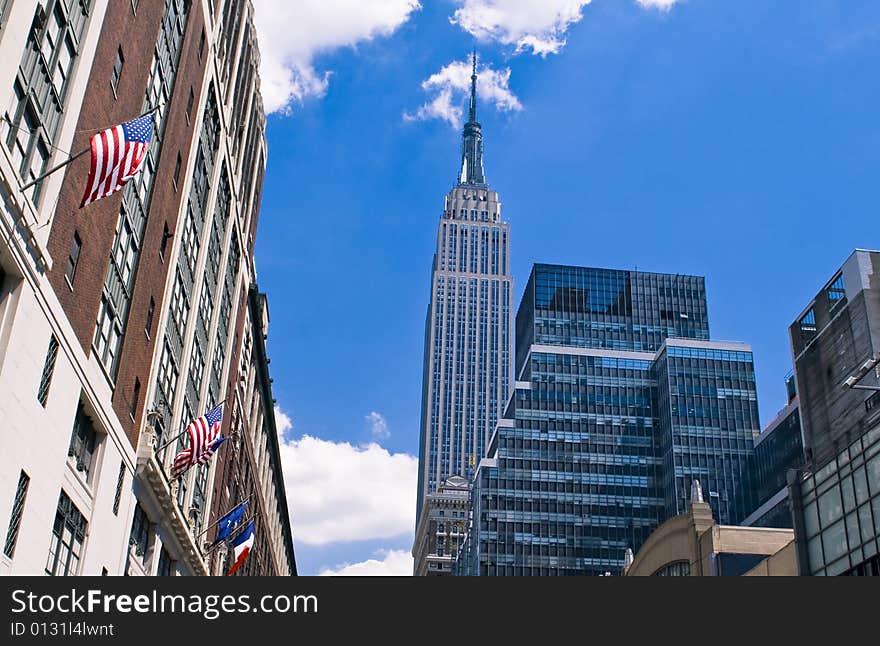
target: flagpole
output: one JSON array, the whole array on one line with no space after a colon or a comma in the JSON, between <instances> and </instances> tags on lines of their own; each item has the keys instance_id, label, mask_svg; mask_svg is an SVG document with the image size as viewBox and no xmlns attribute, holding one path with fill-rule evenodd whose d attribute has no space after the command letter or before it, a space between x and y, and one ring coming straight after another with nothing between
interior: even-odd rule
<instances>
[{"instance_id":1,"label":"flagpole","mask_svg":"<svg viewBox=\"0 0 880 646\"><path fill-rule=\"evenodd\" d=\"M252 496L248 496L248 497L241 501L237 504L231 509L224 514L217 520L213 523L207 527L195 537L197 539L206 533L215 526L226 516L240 506L248 502Z\"/></svg>"},{"instance_id":2,"label":"flagpole","mask_svg":"<svg viewBox=\"0 0 880 646\"><path fill-rule=\"evenodd\" d=\"M158 453L165 448L174 442L188 432L186 428L177 435L159 447L155 449L155 452Z\"/></svg>"},{"instance_id":3,"label":"flagpole","mask_svg":"<svg viewBox=\"0 0 880 646\"><path fill-rule=\"evenodd\" d=\"M84 149L68 158L68 159L55 166L24 185L20 189L20 191L24 191L48 176L71 163L91 150L91 146ZM160 106L158 105L135 118L137 119L144 117L158 110Z\"/></svg>"},{"instance_id":4,"label":"flagpole","mask_svg":"<svg viewBox=\"0 0 880 646\"><path fill-rule=\"evenodd\" d=\"M91 150L90 147L80 151L63 162L57 165L21 187L19 191L24 191L51 174L71 163Z\"/></svg>"}]
</instances>

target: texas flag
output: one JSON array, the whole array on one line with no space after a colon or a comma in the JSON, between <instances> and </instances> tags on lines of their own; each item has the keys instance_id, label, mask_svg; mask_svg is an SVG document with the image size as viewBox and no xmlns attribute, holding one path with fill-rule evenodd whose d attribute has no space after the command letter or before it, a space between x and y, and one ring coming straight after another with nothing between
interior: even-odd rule
<instances>
[{"instance_id":1,"label":"texas flag","mask_svg":"<svg viewBox=\"0 0 880 646\"><path fill-rule=\"evenodd\" d=\"M254 521L251 521L243 532L240 533L232 542L234 562L227 575L233 575L239 569L246 559L250 552L254 544Z\"/></svg>"}]
</instances>

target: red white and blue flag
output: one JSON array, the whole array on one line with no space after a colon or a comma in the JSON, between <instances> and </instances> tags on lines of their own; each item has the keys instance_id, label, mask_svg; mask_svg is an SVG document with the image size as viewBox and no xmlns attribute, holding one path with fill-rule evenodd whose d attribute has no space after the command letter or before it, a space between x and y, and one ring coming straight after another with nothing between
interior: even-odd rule
<instances>
[{"instance_id":1,"label":"red white and blue flag","mask_svg":"<svg viewBox=\"0 0 880 646\"><path fill-rule=\"evenodd\" d=\"M175 457L172 470L172 476L176 478L195 464L203 464L207 462L215 451L226 438L219 436L222 423L222 404L221 404L189 424L186 430L189 438L189 446L178 453Z\"/></svg>"},{"instance_id":2,"label":"red white and blue flag","mask_svg":"<svg viewBox=\"0 0 880 646\"><path fill-rule=\"evenodd\" d=\"M90 141L91 151L91 164L81 207L113 193L118 190L137 174L143 165L153 130L153 113L108 129L92 136Z\"/></svg>"},{"instance_id":3,"label":"red white and blue flag","mask_svg":"<svg viewBox=\"0 0 880 646\"><path fill-rule=\"evenodd\" d=\"M234 539L231 544L233 548L233 564L226 575L232 575L241 567L252 549L254 544L254 521L252 520L248 525L245 530Z\"/></svg>"}]
</instances>

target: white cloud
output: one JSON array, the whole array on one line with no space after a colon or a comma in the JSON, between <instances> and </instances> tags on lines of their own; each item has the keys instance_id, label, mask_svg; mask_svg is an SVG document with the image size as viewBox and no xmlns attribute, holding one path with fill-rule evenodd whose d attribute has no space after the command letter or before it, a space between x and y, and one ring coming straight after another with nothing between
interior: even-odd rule
<instances>
[{"instance_id":1,"label":"white cloud","mask_svg":"<svg viewBox=\"0 0 880 646\"><path fill-rule=\"evenodd\" d=\"M283 441L280 446L284 477L295 541L302 544L323 545L336 542L398 537L414 530L418 458L404 453L390 453L376 443L359 446L328 441L306 435L299 439Z\"/></svg>"},{"instance_id":2,"label":"white cloud","mask_svg":"<svg viewBox=\"0 0 880 646\"><path fill-rule=\"evenodd\" d=\"M358 563L341 565L336 568L328 568L321 571L319 576L411 576L413 569L413 559L410 553L404 550L380 551L381 560L371 559Z\"/></svg>"},{"instance_id":3,"label":"white cloud","mask_svg":"<svg viewBox=\"0 0 880 646\"><path fill-rule=\"evenodd\" d=\"M434 96L414 113L404 113L404 119L408 121L423 120L436 118L444 120L454 127L462 127L464 110L469 99L472 69L472 64L468 61L454 61L446 66L423 82L422 87L425 92ZM509 87L511 72L509 68L494 70L487 66L478 67L478 98L483 101L487 101L502 111L522 111L522 104Z\"/></svg>"},{"instance_id":4,"label":"white cloud","mask_svg":"<svg viewBox=\"0 0 880 646\"><path fill-rule=\"evenodd\" d=\"M377 439L386 439L390 437L391 433L386 420L380 413L374 411L365 416L365 418L370 425L371 434Z\"/></svg>"},{"instance_id":5,"label":"white cloud","mask_svg":"<svg viewBox=\"0 0 880 646\"><path fill-rule=\"evenodd\" d=\"M680 0L635 0L638 4L645 8L651 8L666 11L670 10L674 4Z\"/></svg>"},{"instance_id":6,"label":"white cloud","mask_svg":"<svg viewBox=\"0 0 880 646\"><path fill-rule=\"evenodd\" d=\"M279 0L253 0L261 57L261 88L266 112L288 111L292 102L300 102L307 97L324 95L328 87L330 72L316 70L313 63L316 55L376 38L390 35L409 19L412 14L422 8L418 0Z\"/></svg>"},{"instance_id":7,"label":"white cloud","mask_svg":"<svg viewBox=\"0 0 880 646\"><path fill-rule=\"evenodd\" d=\"M274 408L274 413L276 422L276 426L279 436L279 442L293 426L291 418L276 405Z\"/></svg>"},{"instance_id":8,"label":"white cloud","mask_svg":"<svg viewBox=\"0 0 880 646\"><path fill-rule=\"evenodd\" d=\"M504 45L513 45L518 53L530 48L533 54L543 56L559 53L565 44L566 34L570 26L582 20L582 9L592 0L457 0L460 6L449 20L481 41L497 41Z\"/></svg>"}]
</instances>

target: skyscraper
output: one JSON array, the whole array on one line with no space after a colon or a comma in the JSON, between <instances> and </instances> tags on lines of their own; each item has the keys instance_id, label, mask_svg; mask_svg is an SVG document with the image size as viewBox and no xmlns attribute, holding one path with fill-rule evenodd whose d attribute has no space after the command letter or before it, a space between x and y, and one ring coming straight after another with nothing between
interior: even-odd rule
<instances>
[{"instance_id":1,"label":"skyscraper","mask_svg":"<svg viewBox=\"0 0 880 646\"><path fill-rule=\"evenodd\" d=\"M747 465L759 427L752 353L746 344L710 341L703 277L536 264L526 287L516 320L516 389L473 479L472 526L455 573L495 575L600 574L620 571L627 547L636 551L659 523L689 509L693 479L700 481L715 518L723 525L737 524L748 512Z\"/></svg>"},{"instance_id":2,"label":"skyscraper","mask_svg":"<svg viewBox=\"0 0 880 646\"><path fill-rule=\"evenodd\" d=\"M482 130L476 119L477 68L474 54L468 122L464 125L460 173L456 183L446 198L438 229L437 244L432 266L431 297L426 319L417 510L419 515L426 496L435 491L451 476L470 478L485 449L509 392L512 339L511 335L513 283L510 273L509 242L509 225L501 220L499 197L486 183L482 158Z\"/></svg>"}]
</instances>

